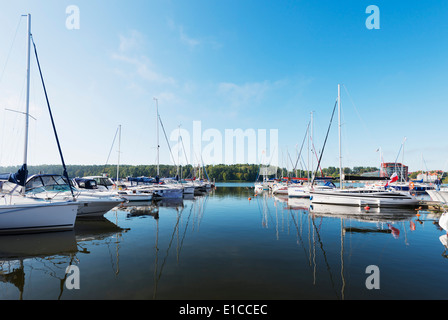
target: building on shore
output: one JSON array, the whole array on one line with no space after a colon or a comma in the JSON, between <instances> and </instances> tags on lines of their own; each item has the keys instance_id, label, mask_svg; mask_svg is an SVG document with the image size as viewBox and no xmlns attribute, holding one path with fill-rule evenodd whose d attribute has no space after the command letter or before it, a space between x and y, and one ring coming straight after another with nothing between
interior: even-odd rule
<instances>
[{"instance_id":1,"label":"building on shore","mask_svg":"<svg viewBox=\"0 0 448 320\"><path fill-rule=\"evenodd\" d=\"M390 177L394 172L397 173L398 177L398 181L407 181L408 179L408 166L406 166L401 163L397 163L393 162L394 163L381 163L380 174L381 177Z\"/></svg>"},{"instance_id":2,"label":"building on shore","mask_svg":"<svg viewBox=\"0 0 448 320\"><path fill-rule=\"evenodd\" d=\"M434 183L438 178L439 177L438 172L424 172L426 173L421 173L417 175L416 180L421 180L422 182L429 183Z\"/></svg>"}]
</instances>

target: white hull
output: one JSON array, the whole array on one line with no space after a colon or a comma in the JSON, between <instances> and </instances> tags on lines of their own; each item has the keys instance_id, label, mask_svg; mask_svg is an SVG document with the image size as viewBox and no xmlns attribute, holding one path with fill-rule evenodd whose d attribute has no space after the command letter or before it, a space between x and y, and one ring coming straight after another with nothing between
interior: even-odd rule
<instances>
[{"instance_id":1,"label":"white hull","mask_svg":"<svg viewBox=\"0 0 448 320\"><path fill-rule=\"evenodd\" d=\"M175 199L182 198L183 196L183 189L181 188L169 188L161 186L162 187L155 187L151 188L152 191L155 197L166 199Z\"/></svg>"},{"instance_id":2,"label":"white hull","mask_svg":"<svg viewBox=\"0 0 448 320\"><path fill-rule=\"evenodd\" d=\"M288 194L288 185L278 184L274 184L272 188L272 192L275 194Z\"/></svg>"},{"instance_id":3,"label":"white hull","mask_svg":"<svg viewBox=\"0 0 448 320\"><path fill-rule=\"evenodd\" d=\"M81 193L77 197L75 193L75 202L78 206L77 213L77 218L88 217L98 217L102 216L113 208L126 200L122 198L106 196L101 194L101 192L88 194L86 193ZM72 197L70 193L66 192L60 194L56 194L48 192L43 192L41 193L35 193L29 196L29 198L34 199L42 199L43 202L45 198L46 199L50 199L55 202L62 201L71 201Z\"/></svg>"},{"instance_id":4,"label":"white hull","mask_svg":"<svg viewBox=\"0 0 448 320\"><path fill-rule=\"evenodd\" d=\"M431 200L436 201L443 203L448 203L448 190L442 190L438 191L434 190L426 190L426 192L430 195L431 199Z\"/></svg>"},{"instance_id":5,"label":"white hull","mask_svg":"<svg viewBox=\"0 0 448 320\"><path fill-rule=\"evenodd\" d=\"M260 183L256 183L254 187L255 188L255 192L261 192L270 190L269 186L265 184Z\"/></svg>"},{"instance_id":6,"label":"white hull","mask_svg":"<svg viewBox=\"0 0 448 320\"><path fill-rule=\"evenodd\" d=\"M356 206L383 207L415 207L419 205L419 200L406 193L394 191L381 191L365 189L343 189L345 190L335 189L336 190L324 191L317 191L319 190L310 191L310 198L312 203L337 205Z\"/></svg>"},{"instance_id":7,"label":"white hull","mask_svg":"<svg viewBox=\"0 0 448 320\"><path fill-rule=\"evenodd\" d=\"M77 214L77 218L90 217L102 217L106 213L124 201L118 198L96 198L92 197L90 200L88 197L77 198L78 207Z\"/></svg>"},{"instance_id":8,"label":"white hull","mask_svg":"<svg viewBox=\"0 0 448 320\"><path fill-rule=\"evenodd\" d=\"M19 233L29 233L70 230L74 228L78 205L73 202L48 202L36 200L21 204L5 205L0 205L0 234Z\"/></svg>"},{"instance_id":9,"label":"white hull","mask_svg":"<svg viewBox=\"0 0 448 320\"><path fill-rule=\"evenodd\" d=\"M118 196L127 200L128 201L132 202L135 201L150 201L154 198L153 197L152 193L134 193L131 191L118 191L117 197Z\"/></svg>"},{"instance_id":10,"label":"white hull","mask_svg":"<svg viewBox=\"0 0 448 320\"><path fill-rule=\"evenodd\" d=\"M195 188L194 186L183 186L183 194L194 194Z\"/></svg>"},{"instance_id":11,"label":"white hull","mask_svg":"<svg viewBox=\"0 0 448 320\"><path fill-rule=\"evenodd\" d=\"M290 197L305 198L310 198L310 192L311 190L322 191L330 191L334 189L334 188L327 186L317 185L313 187L315 188L311 188L307 185L298 185L296 186L292 185L288 187L288 196Z\"/></svg>"},{"instance_id":12,"label":"white hull","mask_svg":"<svg viewBox=\"0 0 448 320\"><path fill-rule=\"evenodd\" d=\"M300 185L296 186L289 186L288 189L288 195L289 197L308 198L310 197L309 191L309 187L307 186Z\"/></svg>"}]
</instances>

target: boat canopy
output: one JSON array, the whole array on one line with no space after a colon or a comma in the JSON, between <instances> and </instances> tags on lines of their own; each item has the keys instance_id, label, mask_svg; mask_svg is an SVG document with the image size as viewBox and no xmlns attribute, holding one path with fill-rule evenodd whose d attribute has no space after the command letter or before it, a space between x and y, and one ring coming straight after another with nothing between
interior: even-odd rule
<instances>
[{"instance_id":1,"label":"boat canopy","mask_svg":"<svg viewBox=\"0 0 448 320\"><path fill-rule=\"evenodd\" d=\"M25 187L26 192L31 192L35 193L48 191L59 192L70 191L70 187L69 183L66 178L61 175L57 174L37 174L30 177L27 181Z\"/></svg>"},{"instance_id":2,"label":"boat canopy","mask_svg":"<svg viewBox=\"0 0 448 320\"><path fill-rule=\"evenodd\" d=\"M94 179L80 178L75 178L73 179L77 186L84 189L96 189L98 188L97 183Z\"/></svg>"},{"instance_id":3,"label":"boat canopy","mask_svg":"<svg viewBox=\"0 0 448 320\"><path fill-rule=\"evenodd\" d=\"M156 179L155 178L141 177L129 177L126 179L130 182L151 183L155 183L156 181Z\"/></svg>"}]
</instances>

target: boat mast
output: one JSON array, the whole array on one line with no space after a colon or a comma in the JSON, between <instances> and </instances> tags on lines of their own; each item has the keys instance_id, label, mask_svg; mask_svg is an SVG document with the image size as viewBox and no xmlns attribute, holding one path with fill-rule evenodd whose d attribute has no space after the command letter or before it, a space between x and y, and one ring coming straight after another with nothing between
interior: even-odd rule
<instances>
[{"instance_id":1,"label":"boat mast","mask_svg":"<svg viewBox=\"0 0 448 320\"><path fill-rule=\"evenodd\" d=\"M311 168L314 168L314 158L315 154L314 145L314 135L313 137L314 132L313 125L314 127L313 120L313 111L310 113L311 117L310 121L311 127L310 135L311 145L311 151L312 149L311 156ZM311 175L312 182L314 179L314 170L312 170Z\"/></svg>"},{"instance_id":2,"label":"boat mast","mask_svg":"<svg viewBox=\"0 0 448 320\"><path fill-rule=\"evenodd\" d=\"M406 180L404 176L404 149L405 143L407 139L405 136L403 142L402 146L403 145L402 149L403 149L402 155L402 159L401 174L401 182L406 182Z\"/></svg>"},{"instance_id":3,"label":"boat mast","mask_svg":"<svg viewBox=\"0 0 448 320\"><path fill-rule=\"evenodd\" d=\"M159 127L158 122L159 124L158 103L158 99L154 97L153 100L155 100L156 104L156 127L157 145L157 176L159 176L159 147L160 149L159 142Z\"/></svg>"},{"instance_id":4,"label":"boat mast","mask_svg":"<svg viewBox=\"0 0 448 320\"><path fill-rule=\"evenodd\" d=\"M30 49L31 27L31 14L27 14L28 20L27 27L27 80L26 99L26 103L25 124L25 128L24 151L24 156L23 163L26 171L28 147L29 123L29 102L30 80ZM22 194L26 193L25 192L25 180L22 190ZM26 176L25 179L26 181Z\"/></svg>"},{"instance_id":5,"label":"boat mast","mask_svg":"<svg viewBox=\"0 0 448 320\"><path fill-rule=\"evenodd\" d=\"M117 180L116 185L118 186L119 177L119 173L120 157L120 153L121 149L120 151L121 143L121 125L119 125L119 135L118 150L118 154L117 171Z\"/></svg>"},{"instance_id":6,"label":"boat mast","mask_svg":"<svg viewBox=\"0 0 448 320\"><path fill-rule=\"evenodd\" d=\"M344 188L343 187L342 180L342 162L341 143L341 109L340 90L340 84L338 84L338 124L339 144L339 162L340 182L340 189Z\"/></svg>"}]
</instances>

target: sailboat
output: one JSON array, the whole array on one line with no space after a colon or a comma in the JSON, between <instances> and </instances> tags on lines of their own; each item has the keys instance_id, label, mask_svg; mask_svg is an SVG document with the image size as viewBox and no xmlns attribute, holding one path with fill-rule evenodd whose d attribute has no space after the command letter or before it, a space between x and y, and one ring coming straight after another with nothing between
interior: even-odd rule
<instances>
[{"instance_id":1,"label":"sailboat","mask_svg":"<svg viewBox=\"0 0 448 320\"><path fill-rule=\"evenodd\" d=\"M160 183L160 175L159 166L160 158L159 153L160 149L159 138L159 124L160 118L158 110L158 99L154 97L153 100L155 100L156 106L156 126L157 132L156 130L157 140L157 176L156 178L157 184L153 184L152 186L146 186L143 191L142 189L139 190L145 192L152 191L154 198L161 198L178 199L183 197L183 187L174 187L170 185Z\"/></svg>"},{"instance_id":2,"label":"sailboat","mask_svg":"<svg viewBox=\"0 0 448 320\"><path fill-rule=\"evenodd\" d=\"M121 182L119 176L121 145L121 126L120 124L117 130L119 134L118 161L117 164L117 175L116 182L105 175L101 176L87 176L85 177L72 179L72 183L77 187L81 194L89 196L95 196L103 198L106 197L116 197L124 199L127 201L152 201L152 193L142 193L136 190L129 190L125 184Z\"/></svg>"},{"instance_id":3,"label":"sailboat","mask_svg":"<svg viewBox=\"0 0 448 320\"><path fill-rule=\"evenodd\" d=\"M338 98L337 102L338 106L339 138L339 165L340 177L339 188L335 188L331 190L321 190L315 189L310 191L310 199L312 203L337 205L356 206L383 207L417 207L420 201L408 193L406 193L387 188L387 184L384 188L357 188L343 189L343 182L342 161L341 150L341 109L340 88L340 84L338 84Z\"/></svg>"},{"instance_id":4,"label":"sailboat","mask_svg":"<svg viewBox=\"0 0 448 320\"><path fill-rule=\"evenodd\" d=\"M75 201L71 200L61 201L52 201L27 197L25 194L25 185L28 172L27 167L28 134L29 114L29 99L30 77L30 52L31 30L31 15L27 14L27 78L26 101L24 155L24 160L22 166L17 173L8 175L6 181L17 184L15 190L8 193L0 193L0 233L24 233L52 231L70 230L74 228L78 205Z\"/></svg>"}]
</instances>

